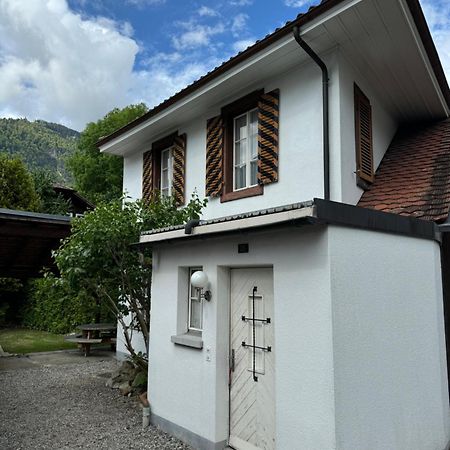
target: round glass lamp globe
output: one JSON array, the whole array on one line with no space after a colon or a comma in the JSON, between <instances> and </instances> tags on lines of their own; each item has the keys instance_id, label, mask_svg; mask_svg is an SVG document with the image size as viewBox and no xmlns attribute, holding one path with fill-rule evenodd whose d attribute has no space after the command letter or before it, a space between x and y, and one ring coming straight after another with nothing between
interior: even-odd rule
<instances>
[{"instance_id":1,"label":"round glass lamp globe","mask_svg":"<svg viewBox=\"0 0 450 450\"><path fill-rule=\"evenodd\" d=\"M191 279L191 283L193 287L200 289L206 289L208 283L208 279L206 274L202 271L197 271L192 274Z\"/></svg>"}]
</instances>

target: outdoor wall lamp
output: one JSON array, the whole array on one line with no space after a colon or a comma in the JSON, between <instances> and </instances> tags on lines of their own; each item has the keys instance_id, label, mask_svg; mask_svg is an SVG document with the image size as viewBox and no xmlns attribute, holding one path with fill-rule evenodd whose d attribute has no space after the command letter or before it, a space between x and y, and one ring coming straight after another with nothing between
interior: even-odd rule
<instances>
[{"instance_id":1,"label":"outdoor wall lamp","mask_svg":"<svg viewBox=\"0 0 450 450\"><path fill-rule=\"evenodd\" d=\"M208 278L205 272L201 271L197 271L192 274L191 279L191 283L194 288L198 289L200 298L207 300L205 301L210 301L212 296L210 290L207 290L209 284L208 282Z\"/></svg>"}]
</instances>

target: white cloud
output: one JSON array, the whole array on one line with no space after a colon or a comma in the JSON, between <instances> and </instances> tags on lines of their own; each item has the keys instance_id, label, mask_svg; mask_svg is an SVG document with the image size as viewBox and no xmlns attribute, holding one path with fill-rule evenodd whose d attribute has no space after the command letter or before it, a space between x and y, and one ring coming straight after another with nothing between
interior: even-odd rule
<instances>
[{"instance_id":1,"label":"white cloud","mask_svg":"<svg viewBox=\"0 0 450 450\"><path fill-rule=\"evenodd\" d=\"M9 111L9 115L25 116L31 119L39 118L65 123L77 129L82 129L87 121L96 120L115 106L125 106L129 101L127 92L131 89L131 74L138 46L129 36L132 32L131 26L102 18L85 19L69 10L66 0L29 1L25 0L0 0L0 111Z\"/></svg>"},{"instance_id":2,"label":"white cloud","mask_svg":"<svg viewBox=\"0 0 450 450\"><path fill-rule=\"evenodd\" d=\"M149 105L155 105L166 99L203 75L217 63L216 61L211 61L203 63L190 62L186 61L185 63L175 67L170 61L171 59L170 55L163 56L159 56L149 61L149 67L143 70L133 73L133 88L130 93L135 103L143 101Z\"/></svg>"},{"instance_id":3,"label":"white cloud","mask_svg":"<svg viewBox=\"0 0 450 450\"><path fill-rule=\"evenodd\" d=\"M231 29L233 36L238 37L246 28L249 17L247 14L241 13L234 17L232 22Z\"/></svg>"},{"instance_id":4,"label":"white cloud","mask_svg":"<svg viewBox=\"0 0 450 450\"><path fill-rule=\"evenodd\" d=\"M180 50L193 49L210 45L212 36L223 33L225 30L224 24L220 22L213 26L199 24L192 20L188 22L183 22L179 24L186 31L177 36L172 36L172 42L175 49Z\"/></svg>"},{"instance_id":5,"label":"white cloud","mask_svg":"<svg viewBox=\"0 0 450 450\"><path fill-rule=\"evenodd\" d=\"M198 13L200 16L207 17L215 17L219 15L219 13L215 10L209 7L205 6L201 6L198 11Z\"/></svg>"},{"instance_id":6,"label":"white cloud","mask_svg":"<svg viewBox=\"0 0 450 450\"><path fill-rule=\"evenodd\" d=\"M298 8L302 7L308 4L313 2L310 0L285 0L284 2L286 6Z\"/></svg>"},{"instance_id":7,"label":"white cloud","mask_svg":"<svg viewBox=\"0 0 450 450\"><path fill-rule=\"evenodd\" d=\"M131 5L133 6L142 7L140 8L150 5L159 4L163 4L167 1L165 0L125 0L126 3Z\"/></svg>"},{"instance_id":8,"label":"white cloud","mask_svg":"<svg viewBox=\"0 0 450 450\"><path fill-rule=\"evenodd\" d=\"M253 0L231 0L229 3L234 6L246 6L251 5L253 4Z\"/></svg>"},{"instance_id":9,"label":"white cloud","mask_svg":"<svg viewBox=\"0 0 450 450\"><path fill-rule=\"evenodd\" d=\"M255 43L256 39L252 38L254 39L247 39L241 40L234 42L233 46L233 50L236 52L239 52L244 50Z\"/></svg>"},{"instance_id":10,"label":"white cloud","mask_svg":"<svg viewBox=\"0 0 450 450\"><path fill-rule=\"evenodd\" d=\"M434 41L438 51L445 72L449 81L450 79L450 4L445 0L420 0Z\"/></svg>"}]
</instances>

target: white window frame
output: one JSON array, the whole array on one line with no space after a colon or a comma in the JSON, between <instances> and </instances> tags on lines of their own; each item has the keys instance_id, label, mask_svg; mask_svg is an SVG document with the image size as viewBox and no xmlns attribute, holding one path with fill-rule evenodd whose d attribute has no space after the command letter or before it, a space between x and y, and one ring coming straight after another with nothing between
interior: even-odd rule
<instances>
[{"instance_id":1,"label":"white window frame","mask_svg":"<svg viewBox=\"0 0 450 450\"><path fill-rule=\"evenodd\" d=\"M194 272L198 271L202 271L204 269L201 267L190 267L188 271L189 278L188 283L188 331L192 331L203 332L203 302L200 296L200 291L192 286L191 281L191 277ZM198 301L200 305L200 328L198 328L191 326L191 322L192 300L197 299L194 301Z\"/></svg>"},{"instance_id":2,"label":"white window frame","mask_svg":"<svg viewBox=\"0 0 450 450\"><path fill-rule=\"evenodd\" d=\"M161 196L167 197L171 196L172 192L173 178L173 156L172 147L169 147L161 151L160 178L160 192ZM167 168L163 169L163 158L165 153L168 153L168 164ZM163 176L164 172L167 172L168 186L164 188L162 185L163 181Z\"/></svg>"},{"instance_id":3,"label":"white window frame","mask_svg":"<svg viewBox=\"0 0 450 450\"><path fill-rule=\"evenodd\" d=\"M238 191L252 187L257 185L258 183L250 184L251 176L251 163L254 162L257 164L258 156L258 151L257 149L256 154L252 159L251 154L251 146L249 145L250 133L250 121L251 113L257 111L257 107L250 110L233 118L233 191ZM245 163L241 164L236 164L236 144L245 139L247 140L246 144L246 148ZM241 138L238 142L236 139L236 124L237 120L245 116L246 118L246 126L247 130L245 138ZM243 166L246 165L246 181L245 186L236 189L236 168L239 166ZM255 148L258 149L258 131L256 131L256 134L251 137L256 138Z\"/></svg>"}]
</instances>

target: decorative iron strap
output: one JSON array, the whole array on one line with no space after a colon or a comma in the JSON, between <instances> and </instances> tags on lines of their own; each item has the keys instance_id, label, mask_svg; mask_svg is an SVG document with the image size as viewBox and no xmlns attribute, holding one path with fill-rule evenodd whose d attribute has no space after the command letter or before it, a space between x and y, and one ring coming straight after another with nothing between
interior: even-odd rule
<instances>
[{"instance_id":1,"label":"decorative iron strap","mask_svg":"<svg viewBox=\"0 0 450 450\"><path fill-rule=\"evenodd\" d=\"M153 188L153 158L152 149L143 154L143 167L142 190L142 200L147 203L151 201L152 194Z\"/></svg>"},{"instance_id":2,"label":"decorative iron strap","mask_svg":"<svg viewBox=\"0 0 450 450\"><path fill-rule=\"evenodd\" d=\"M185 163L186 141L186 134L182 134L174 138L174 143L172 152L173 154L173 196L175 200L177 206L182 206L185 202Z\"/></svg>"},{"instance_id":3,"label":"decorative iron strap","mask_svg":"<svg viewBox=\"0 0 450 450\"><path fill-rule=\"evenodd\" d=\"M278 181L278 155L279 113L279 90L277 89L266 94L262 94L258 103L258 146L259 150L258 159L258 180L259 184L267 184Z\"/></svg>"},{"instance_id":4,"label":"decorative iron strap","mask_svg":"<svg viewBox=\"0 0 450 450\"><path fill-rule=\"evenodd\" d=\"M223 121L221 116L217 116L207 121L207 136L206 159L206 196L216 197L220 195L222 190L223 178L222 159L223 161Z\"/></svg>"},{"instance_id":5,"label":"decorative iron strap","mask_svg":"<svg viewBox=\"0 0 450 450\"><path fill-rule=\"evenodd\" d=\"M252 317L248 318L245 316L241 316L243 321L248 321L252 322L252 344L250 345L243 341L242 343L242 347L247 348L252 348L252 371L253 379L256 383L258 381L258 377L256 375L256 350L259 349L263 351L271 352L272 349L271 346L263 347L256 345L256 333L255 322L260 322L264 324L270 324L271 322L270 318L263 319L259 319L255 318L255 295L258 287L254 286L252 292Z\"/></svg>"}]
</instances>

